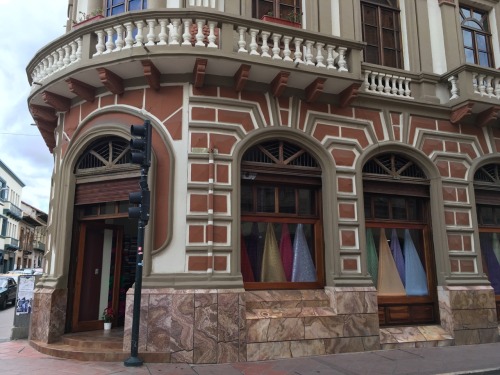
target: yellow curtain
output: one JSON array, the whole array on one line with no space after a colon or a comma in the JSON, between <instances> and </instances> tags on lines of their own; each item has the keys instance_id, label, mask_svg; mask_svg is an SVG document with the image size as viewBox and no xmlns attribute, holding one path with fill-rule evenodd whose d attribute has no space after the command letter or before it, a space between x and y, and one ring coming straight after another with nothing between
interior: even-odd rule
<instances>
[{"instance_id":1,"label":"yellow curtain","mask_svg":"<svg viewBox=\"0 0 500 375\"><path fill-rule=\"evenodd\" d=\"M281 261L281 257L273 226L272 223L268 223L266 233L263 257L262 261L261 278L261 282L285 282L286 278L283 266Z\"/></svg>"}]
</instances>

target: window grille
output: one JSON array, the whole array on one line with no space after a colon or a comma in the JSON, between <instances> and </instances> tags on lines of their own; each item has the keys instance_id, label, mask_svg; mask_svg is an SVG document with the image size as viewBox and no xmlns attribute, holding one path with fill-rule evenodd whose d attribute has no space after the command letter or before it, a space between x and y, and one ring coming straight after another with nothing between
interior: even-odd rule
<instances>
[{"instance_id":1,"label":"window grille","mask_svg":"<svg viewBox=\"0 0 500 375\"><path fill-rule=\"evenodd\" d=\"M392 177L394 179L406 178L421 179L427 179L427 177L420 167L418 166L412 161L398 154L383 154L373 158L366 163L363 168L363 173L371 175L383 175Z\"/></svg>"},{"instance_id":2,"label":"window grille","mask_svg":"<svg viewBox=\"0 0 500 375\"><path fill-rule=\"evenodd\" d=\"M129 142L126 140L118 138L110 138L103 140L99 140L91 145L80 158L76 165L76 172L91 169L108 169L116 165L130 164L131 159Z\"/></svg>"}]
</instances>

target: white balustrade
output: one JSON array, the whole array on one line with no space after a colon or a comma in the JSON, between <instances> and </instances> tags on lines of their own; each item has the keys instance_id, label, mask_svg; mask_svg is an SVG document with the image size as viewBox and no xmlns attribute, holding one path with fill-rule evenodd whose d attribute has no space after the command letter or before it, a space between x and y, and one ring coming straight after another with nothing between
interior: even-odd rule
<instances>
[{"instance_id":1,"label":"white balustrade","mask_svg":"<svg viewBox=\"0 0 500 375\"><path fill-rule=\"evenodd\" d=\"M81 60L81 46L82 40L79 38L55 49L55 50L42 59L34 69L31 75L32 81L39 83L56 72L63 70L72 64L80 60Z\"/></svg>"},{"instance_id":2,"label":"white balustrade","mask_svg":"<svg viewBox=\"0 0 500 375\"><path fill-rule=\"evenodd\" d=\"M412 99L410 86L411 78L404 77L383 73L366 70L364 72L364 78L363 87L366 92L379 94L383 95L400 97Z\"/></svg>"},{"instance_id":3,"label":"white balustrade","mask_svg":"<svg viewBox=\"0 0 500 375\"><path fill-rule=\"evenodd\" d=\"M475 72L472 73L473 79L473 90L475 94L479 94L481 96L486 96L490 98L495 98L500 99L500 77L496 77L484 74L480 74Z\"/></svg>"}]
</instances>

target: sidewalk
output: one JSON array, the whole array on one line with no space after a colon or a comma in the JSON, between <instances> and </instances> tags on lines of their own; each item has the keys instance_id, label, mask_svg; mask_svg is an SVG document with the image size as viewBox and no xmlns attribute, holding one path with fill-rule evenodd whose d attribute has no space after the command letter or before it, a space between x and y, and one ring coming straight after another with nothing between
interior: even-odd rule
<instances>
[{"instance_id":1,"label":"sidewalk","mask_svg":"<svg viewBox=\"0 0 500 375\"><path fill-rule=\"evenodd\" d=\"M126 367L121 363L91 362L82 362L51 357L40 353L31 348L27 340L0 342L0 374L19 375L49 375L57 374L61 375L80 374L90 375L131 374L206 375L289 375L323 374L334 375L422 374L500 374L500 343L464 346L391 350L310 357L282 360L215 365L202 365L145 363L142 367L134 368Z\"/></svg>"}]
</instances>

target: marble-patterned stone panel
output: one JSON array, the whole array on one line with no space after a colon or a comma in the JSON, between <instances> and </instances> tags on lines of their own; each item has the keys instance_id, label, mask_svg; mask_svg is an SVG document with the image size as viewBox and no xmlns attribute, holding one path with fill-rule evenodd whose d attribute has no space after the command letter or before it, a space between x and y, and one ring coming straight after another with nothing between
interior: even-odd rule
<instances>
[{"instance_id":1,"label":"marble-patterned stone panel","mask_svg":"<svg viewBox=\"0 0 500 375\"><path fill-rule=\"evenodd\" d=\"M132 328L133 310L133 298L134 294L132 288L130 288L127 293L126 296L125 318L124 325L123 351L131 351L131 332Z\"/></svg>"},{"instance_id":2,"label":"marble-patterned stone panel","mask_svg":"<svg viewBox=\"0 0 500 375\"><path fill-rule=\"evenodd\" d=\"M170 352L170 337L171 317L172 299L171 295L167 295L151 294L149 301L148 326L148 330L147 351L154 352Z\"/></svg>"},{"instance_id":3,"label":"marble-patterned stone panel","mask_svg":"<svg viewBox=\"0 0 500 375\"><path fill-rule=\"evenodd\" d=\"M380 350L380 338L377 334L376 336L372 336L362 337L363 347L364 345L364 350L367 351Z\"/></svg>"},{"instance_id":4,"label":"marble-patterned stone panel","mask_svg":"<svg viewBox=\"0 0 500 375\"><path fill-rule=\"evenodd\" d=\"M247 361L261 361L265 360L276 359L291 358L290 340L283 342L256 343L247 343Z\"/></svg>"},{"instance_id":5,"label":"marble-patterned stone panel","mask_svg":"<svg viewBox=\"0 0 500 375\"><path fill-rule=\"evenodd\" d=\"M305 339L314 339L325 338L340 337L344 336L344 320L343 316L333 316L331 317L308 317L304 318L305 335Z\"/></svg>"},{"instance_id":6,"label":"marble-patterned stone panel","mask_svg":"<svg viewBox=\"0 0 500 375\"><path fill-rule=\"evenodd\" d=\"M325 345L324 340L320 339L310 340L291 341L290 344L291 356L294 358L308 356L322 355L326 354Z\"/></svg>"},{"instance_id":7,"label":"marble-patterned stone panel","mask_svg":"<svg viewBox=\"0 0 500 375\"><path fill-rule=\"evenodd\" d=\"M217 359L217 363L234 363L239 361L239 344L237 340L232 342L218 342L218 348L217 352L218 354Z\"/></svg>"},{"instance_id":8,"label":"marble-patterned stone panel","mask_svg":"<svg viewBox=\"0 0 500 375\"><path fill-rule=\"evenodd\" d=\"M478 330L459 330L454 332L455 340L455 344L458 345L469 345L482 343L481 342Z\"/></svg>"},{"instance_id":9,"label":"marble-patterned stone panel","mask_svg":"<svg viewBox=\"0 0 500 375\"><path fill-rule=\"evenodd\" d=\"M445 331L442 327L438 326L419 326L418 328L427 341L440 340L444 340L453 339L453 336L449 333Z\"/></svg>"},{"instance_id":10,"label":"marble-patterned stone panel","mask_svg":"<svg viewBox=\"0 0 500 375\"><path fill-rule=\"evenodd\" d=\"M33 309L31 319L30 336L30 340L40 341L48 344L49 336L49 331L51 303L51 295L53 290L41 288L35 289L33 304Z\"/></svg>"},{"instance_id":11,"label":"marble-patterned stone panel","mask_svg":"<svg viewBox=\"0 0 500 375\"><path fill-rule=\"evenodd\" d=\"M271 319L267 333L266 341L276 341L295 340L299 340L304 339L304 322L302 318L280 318L276 319Z\"/></svg>"},{"instance_id":12,"label":"marble-patterned stone panel","mask_svg":"<svg viewBox=\"0 0 500 375\"><path fill-rule=\"evenodd\" d=\"M269 325L270 325L270 319L260 319L258 320L251 320L247 321L247 342L251 343L256 342L265 342L267 341Z\"/></svg>"},{"instance_id":13,"label":"marble-patterned stone panel","mask_svg":"<svg viewBox=\"0 0 500 375\"><path fill-rule=\"evenodd\" d=\"M362 337L338 337L340 338L324 339L325 345L325 350L326 354L348 353L351 352L359 352L364 351L364 345Z\"/></svg>"},{"instance_id":14,"label":"marble-patterned stone panel","mask_svg":"<svg viewBox=\"0 0 500 375\"><path fill-rule=\"evenodd\" d=\"M239 334L239 295L234 293L223 293L218 295L218 342L230 342L238 340Z\"/></svg>"},{"instance_id":15,"label":"marble-patterned stone panel","mask_svg":"<svg viewBox=\"0 0 500 375\"><path fill-rule=\"evenodd\" d=\"M474 310L457 310L453 311L454 324L455 330L471 329L486 328L496 328L498 325L496 309L478 309Z\"/></svg>"},{"instance_id":16,"label":"marble-patterned stone panel","mask_svg":"<svg viewBox=\"0 0 500 375\"><path fill-rule=\"evenodd\" d=\"M170 345L173 352L187 351L191 353L191 358L192 360L193 340L194 314L194 293L177 293L172 295L172 311L171 340Z\"/></svg>"},{"instance_id":17,"label":"marble-patterned stone panel","mask_svg":"<svg viewBox=\"0 0 500 375\"><path fill-rule=\"evenodd\" d=\"M211 294L207 293L199 294L197 293L194 300L195 306L194 328L193 335L193 357L194 363L216 363L217 359L217 294Z\"/></svg>"},{"instance_id":18,"label":"marble-patterned stone panel","mask_svg":"<svg viewBox=\"0 0 500 375\"><path fill-rule=\"evenodd\" d=\"M390 334L398 343L411 342L422 341L426 341L426 338L422 334L419 329L415 326L411 326L409 327L397 327L385 328L384 330Z\"/></svg>"},{"instance_id":19,"label":"marble-patterned stone panel","mask_svg":"<svg viewBox=\"0 0 500 375\"><path fill-rule=\"evenodd\" d=\"M454 324L453 317L450 300L450 293L446 288L442 287L438 287L438 303L439 307L440 323L444 330L448 332L454 332Z\"/></svg>"},{"instance_id":20,"label":"marble-patterned stone panel","mask_svg":"<svg viewBox=\"0 0 500 375\"><path fill-rule=\"evenodd\" d=\"M370 336L379 334L379 319L377 314L353 314L349 315L345 315L344 331L342 336L350 337L351 336Z\"/></svg>"},{"instance_id":21,"label":"marble-patterned stone panel","mask_svg":"<svg viewBox=\"0 0 500 375\"><path fill-rule=\"evenodd\" d=\"M489 328L485 329L480 329L478 330L481 344L488 343L493 343L499 341L498 328Z\"/></svg>"},{"instance_id":22,"label":"marble-patterned stone panel","mask_svg":"<svg viewBox=\"0 0 500 375\"><path fill-rule=\"evenodd\" d=\"M148 324L149 302L149 294L141 294L140 312L139 329L139 340L138 347L139 351L147 351L147 342L148 334L147 336L148 328Z\"/></svg>"},{"instance_id":23,"label":"marble-patterned stone panel","mask_svg":"<svg viewBox=\"0 0 500 375\"><path fill-rule=\"evenodd\" d=\"M359 290L355 288L338 288L326 287L325 291L331 300L331 305L338 314L356 314L377 313L378 311L377 297L375 288L359 288Z\"/></svg>"},{"instance_id":24,"label":"marble-patterned stone panel","mask_svg":"<svg viewBox=\"0 0 500 375\"><path fill-rule=\"evenodd\" d=\"M193 351L186 351L182 350L175 352L171 353L171 362L174 363L193 363Z\"/></svg>"},{"instance_id":25,"label":"marble-patterned stone panel","mask_svg":"<svg viewBox=\"0 0 500 375\"><path fill-rule=\"evenodd\" d=\"M451 307L454 309L471 309L496 308L495 299L493 288L489 287L488 289L483 289L477 290L468 288L464 290L454 290L450 292L451 296Z\"/></svg>"}]
</instances>

